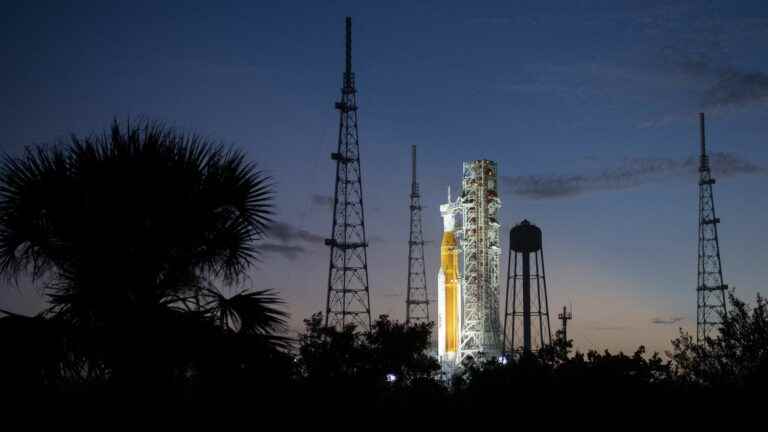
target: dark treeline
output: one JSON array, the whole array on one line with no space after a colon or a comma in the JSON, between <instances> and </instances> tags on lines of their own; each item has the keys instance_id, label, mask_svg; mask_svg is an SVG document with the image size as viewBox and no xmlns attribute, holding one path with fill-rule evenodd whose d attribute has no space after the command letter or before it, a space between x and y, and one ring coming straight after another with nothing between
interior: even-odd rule
<instances>
[{"instance_id":1,"label":"dark treeline","mask_svg":"<svg viewBox=\"0 0 768 432\"><path fill-rule=\"evenodd\" d=\"M469 409L502 411L511 404L576 402L598 398L617 401L728 397L765 388L768 383L768 309L761 296L752 307L733 297L718 336L698 344L685 333L672 343L669 355L647 354L642 346L633 355L571 351L572 343L561 338L540 352L516 357L501 364L496 358L468 360L454 377L442 376L440 366L430 353L432 324L407 326L382 315L367 333L350 326L343 329L325 328L320 313L305 320L305 331L296 338L286 337L286 317L277 293L267 290L235 290L258 258L258 246L272 222L272 182L238 151L149 121L131 125L114 124L109 132L48 147L29 148L22 156L5 156L0 174L0 273L26 290L33 282L42 287L50 306L34 317L0 310L0 388L4 397L95 403L130 397L133 403L249 403L262 409L294 408L304 413L334 407L351 413L374 409L402 414L432 412L452 413Z\"/></svg>"}]
</instances>

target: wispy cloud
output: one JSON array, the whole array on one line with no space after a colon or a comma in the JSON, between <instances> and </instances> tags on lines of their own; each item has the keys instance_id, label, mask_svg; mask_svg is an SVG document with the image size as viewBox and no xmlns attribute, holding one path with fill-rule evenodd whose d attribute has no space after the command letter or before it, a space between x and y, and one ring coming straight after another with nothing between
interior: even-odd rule
<instances>
[{"instance_id":1,"label":"wispy cloud","mask_svg":"<svg viewBox=\"0 0 768 432\"><path fill-rule=\"evenodd\" d=\"M717 80L704 94L703 101L705 107L720 107L732 105L743 105L768 102L768 74L757 71L744 71L731 68L723 71L719 76Z\"/></svg>"},{"instance_id":2,"label":"wispy cloud","mask_svg":"<svg viewBox=\"0 0 768 432\"><path fill-rule=\"evenodd\" d=\"M298 228L286 223L274 222L268 230L268 235L279 240L284 243L289 243L297 241L318 244L322 244L324 240L323 236L315 234L303 229Z\"/></svg>"},{"instance_id":3,"label":"wispy cloud","mask_svg":"<svg viewBox=\"0 0 768 432\"><path fill-rule=\"evenodd\" d=\"M277 240L276 242L264 243L259 246L263 253L280 255L288 259L295 260L301 255L308 252L307 246L322 245L324 241L324 237L286 223L278 222L274 222L269 228L267 232L269 238Z\"/></svg>"},{"instance_id":4,"label":"wispy cloud","mask_svg":"<svg viewBox=\"0 0 768 432\"><path fill-rule=\"evenodd\" d=\"M315 206L328 207L333 207L333 197L327 195L315 194L310 195L310 203Z\"/></svg>"},{"instance_id":5,"label":"wispy cloud","mask_svg":"<svg viewBox=\"0 0 768 432\"><path fill-rule=\"evenodd\" d=\"M682 316L677 316L675 317L671 317L666 319L657 317L652 319L651 322L653 324L668 325L677 323L682 321L686 318Z\"/></svg>"},{"instance_id":6,"label":"wispy cloud","mask_svg":"<svg viewBox=\"0 0 768 432\"><path fill-rule=\"evenodd\" d=\"M302 246L294 245L290 245L271 243L267 243L260 245L261 251L265 253L282 255L284 257L291 260L295 260L301 255L307 252L306 248Z\"/></svg>"},{"instance_id":7,"label":"wispy cloud","mask_svg":"<svg viewBox=\"0 0 768 432\"><path fill-rule=\"evenodd\" d=\"M624 189L667 178L678 176L692 176L696 174L699 162L697 158L691 157L683 160L657 158L627 159L621 165L595 173L570 175L540 175L503 177L505 190L513 194L534 199L547 199L568 197L596 191ZM710 156L710 161L714 175L723 177L744 174L766 174L765 168L730 153L715 153Z\"/></svg>"},{"instance_id":8,"label":"wispy cloud","mask_svg":"<svg viewBox=\"0 0 768 432\"><path fill-rule=\"evenodd\" d=\"M732 62L723 47L722 41L713 41L714 49L710 47L703 48L699 51L689 51L672 47L666 47L661 51L664 62L673 66L686 77L702 81L704 85L698 103L701 107L710 109L717 108L744 106L768 102L768 73L759 70L740 67Z\"/></svg>"}]
</instances>

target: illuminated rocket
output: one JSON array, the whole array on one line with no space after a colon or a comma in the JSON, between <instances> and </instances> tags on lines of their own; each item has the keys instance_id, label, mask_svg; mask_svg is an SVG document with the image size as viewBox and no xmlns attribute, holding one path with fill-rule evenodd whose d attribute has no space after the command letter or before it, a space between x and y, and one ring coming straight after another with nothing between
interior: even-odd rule
<instances>
[{"instance_id":1,"label":"illuminated rocket","mask_svg":"<svg viewBox=\"0 0 768 432\"><path fill-rule=\"evenodd\" d=\"M448 202L440 206L444 229L441 244L441 263L438 275L437 285L438 293L438 359L447 364L454 364L457 359L456 355L459 349L461 326L461 278L459 272L459 246L456 229L456 220L459 208L459 201L451 202L450 187L448 193Z\"/></svg>"},{"instance_id":2,"label":"illuminated rocket","mask_svg":"<svg viewBox=\"0 0 768 432\"><path fill-rule=\"evenodd\" d=\"M446 369L451 369L470 357L475 359L495 357L501 353L501 333L498 306L499 267L500 263L500 234L499 211L501 204L498 192L498 175L496 162L488 160L474 160L462 163L462 187L459 196L453 202L448 190L448 202L440 206L444 229L441 246L441 265L438 275L438 358Z\"/></svg>"}]
</instances>

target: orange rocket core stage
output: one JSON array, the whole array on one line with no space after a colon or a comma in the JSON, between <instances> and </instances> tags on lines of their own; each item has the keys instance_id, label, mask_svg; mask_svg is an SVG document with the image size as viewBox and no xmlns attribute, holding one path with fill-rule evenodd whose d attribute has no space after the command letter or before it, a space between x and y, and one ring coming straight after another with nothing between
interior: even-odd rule
<instances>
[{"instance_id":1,"label":"orange rocket core stage","mask_svg":"<svg viewBox=\"0 0 768 432\"><path fill-rule=\"evenodd\" d=\"M445 309L444 313L445 319L445 352L456 352L458 348L459 320L458 311L458 292L459 288L458 281L458 254L456 244L456 239L453 231L445 231L441 243L441 265L445 278Z\"/></svg>"}]
</instances>

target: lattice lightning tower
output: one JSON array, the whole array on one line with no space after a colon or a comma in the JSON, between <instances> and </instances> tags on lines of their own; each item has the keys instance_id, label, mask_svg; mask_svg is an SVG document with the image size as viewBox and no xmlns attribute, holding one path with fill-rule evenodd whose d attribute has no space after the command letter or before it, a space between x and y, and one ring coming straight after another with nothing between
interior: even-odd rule
<instances>
[{"instance_id":1,"label":"lattice lightning tower","mask_svg":"<svg viewBox=\"0 0 768 432\"><path fill-rule=\"evenodd\" d=\"M422 211L419 188L416 173L416 147L415 144L412 148L412 181L410 199L410 226L407 287L406 308L406 324L412 323L429 322L429 302L427 293L425 269L423 233L422 226Z\"/></svg>"},{"instance_id":2,"label":"lattice lightning tower","mask_svg":"<svg viewBox=\"0 0 768 432\"><path fill-rule=\"evenodd\" d=\"M726 314L726 292L728 288L723 282L723 278L717 226L721 220L716 217L714 204L713 187L715 180L711 174L705 142L705 124L704 113L699 113L701 143L699 193L698 265L697 292L697 341L703 342L713 329L717 329L721 322L721 314Z\"/></svg>"},{"instance_id":3,"label":"lattice lightning tower","mask_svg":"<svg viewBox=\"0 0 768 432\"><path fill-rule=\"evenodd\" d=\"M358 107L356 101L355 76L351 66L351 17L346 17L346 63L340 101L334 104L340 115L338 150L330 156L336 163L336 172L333 213L332 237L324 241L330 248L330 256L326 312L326 326L342 327L348 324L354 324L366 332L371 326L371 315L367 259L367 245L364 217L362 181L358 137Z\"/></svg>"}]
</instances>

